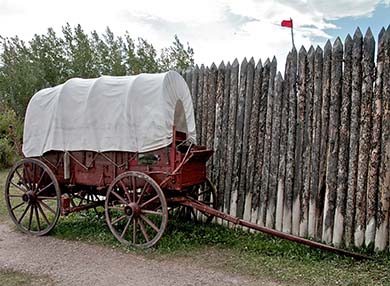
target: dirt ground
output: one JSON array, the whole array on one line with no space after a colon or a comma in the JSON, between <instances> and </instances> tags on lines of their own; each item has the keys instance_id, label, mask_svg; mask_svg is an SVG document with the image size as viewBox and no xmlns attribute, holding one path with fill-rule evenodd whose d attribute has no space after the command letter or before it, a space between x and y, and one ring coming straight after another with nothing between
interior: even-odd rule
<instances>
[{"instance_id":1,"label":"dirt ground","mask_svg":"<svg viewBox=\"0 0 390 286\"><path fill-rule=\"evenodd\" d=\"M214 285L278 285L274 282L261 281L252 277L243 276L204 269L196 263L177 261L159 261L132 254L124 253L118 250L100 246L92 245L76 241L65 241L48 236L42 237L29 236L12 229L8 225L0 224L0 269L7 269L29 273L48 276L53 280L55 285L81 285L85 286L116 285L162 285Z\"/></svg>"}]
</instances>

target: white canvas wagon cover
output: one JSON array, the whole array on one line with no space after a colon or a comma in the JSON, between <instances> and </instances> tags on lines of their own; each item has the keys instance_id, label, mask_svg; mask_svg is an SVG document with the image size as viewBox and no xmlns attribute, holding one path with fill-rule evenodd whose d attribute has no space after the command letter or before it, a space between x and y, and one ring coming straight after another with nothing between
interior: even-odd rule
<instances>
[{"instance_id":1,"label":"white canvas wagon cover","mask_svg":"<svg viewBox=\"0 0 390 286\"><path fill-rule=\"evenodd\" d=\"M196 137L194 114L191 96L185 81L177 72L170 71L165 73L155 74L142 74L134 76L123 76L119 77L105 76L93 79L85 79L75 78L55 87L41 90L34 95L28 105L25 118L23 142L23 152L26 157L39 156L50 150L73 151L81 150L96 151L116 151L145 152L168 146L172 141L172 129L174 124L179 131L186 132L190 140L195 143Z\"/></svg>"}]
</instances>

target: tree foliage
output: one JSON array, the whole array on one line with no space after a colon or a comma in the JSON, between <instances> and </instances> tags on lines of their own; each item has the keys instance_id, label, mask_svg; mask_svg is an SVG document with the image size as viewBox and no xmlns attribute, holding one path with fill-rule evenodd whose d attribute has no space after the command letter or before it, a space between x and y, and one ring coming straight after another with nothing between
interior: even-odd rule
<instances>
[{"instance_id":1,"label":"tree foliage","mask_svg":"<svg viewBox=\"0 0 390 286\"><path fill-rule=\"evenodd\" d=\"M80 25L72 27L68 24L62 27L62 34L58 35L50 27L45 35L36 35L27 43L17 37L9 38L0 37L0 99L15 111L18 116L23 117L29 100L34 93L43 88L58 85L73 77L89 78L104 75L115 75L115 76L136 74L146 72L161 72L173 69L182 70L194 65L193 50L188 44L184 46L176 35L172 45L163 49L159 53L153 45L143 38L133 39L127 32L123 37L116 36L108 27L104 34L100 35L95 31L87 34Z\"/></svg>"}]
</instances>

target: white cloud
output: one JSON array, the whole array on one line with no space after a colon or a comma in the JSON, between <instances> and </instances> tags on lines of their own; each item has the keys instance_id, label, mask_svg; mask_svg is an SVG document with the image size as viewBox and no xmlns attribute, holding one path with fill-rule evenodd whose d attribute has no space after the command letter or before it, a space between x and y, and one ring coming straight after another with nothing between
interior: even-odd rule
<instances>
[{"instance_id":1,"label":"white cloud","mask_svg":"<svg viewBox=\"0 0 390 286\"><path fill-rule=\"evenodd\" d=\"M33 1L23 0L0 0L0 34L4 36L18 35L24 39L30 39L34 33L45 33L49 26L58 31L68 21L72 26L80 23L85 30L103 32L108 25L118 36L128 31L134 37L142 36L160 48L168 45L172 42L174 34L178 34L182 42L189 42L194 49L197 62L209 64L213 61L218 64L220 60L231 61L237 56L241 61L244 56L264 59L276 55L281 65L291 46L290 29L280 27L280 20L294 18L295 41L297 46L321 43L330 37L324 29L338 28L328 21L348 16L370 16L380 2L389 5L390 0L239 0L167 0L163 1L153 0L114 0L110 1L74 0L61 1L37 0Z\"/></svg>"}]
</instances>

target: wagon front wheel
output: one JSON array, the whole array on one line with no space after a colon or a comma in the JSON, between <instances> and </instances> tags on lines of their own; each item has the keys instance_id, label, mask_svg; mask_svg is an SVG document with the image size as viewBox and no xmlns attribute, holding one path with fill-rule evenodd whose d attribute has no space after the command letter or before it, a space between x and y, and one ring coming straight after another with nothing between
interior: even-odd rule
<instances>
[{"instance_id":1,"label":"wagon front wheel","mask_svg":"<svg viewBox=\"0 0 390 286\"><path fill-rule=\"evenodd\" d=\"M106 221L113 235L122 243L136 247L147 248L156 244L163 234L167 225L168 215L166 199L159 185L149 176L139 172L131 171L122 174L115 178L109 187L106 195L105 210Z\"/></svg>"},{"instance_id":2,"label":"wagon front wheel","mask_svg":"<svg viewBox=\"0 0 390 286\"><path fill-rule=\"evenodd\" d=\"M55 226L60 214L60 190L58 182L54 174L47 165L37 159L25 158L14 165L11 169L6 180L5 189L5 200L9 215L17 227L22 231L29 234L38 235L45 235Z\"/></svg>"}]
</instances>

